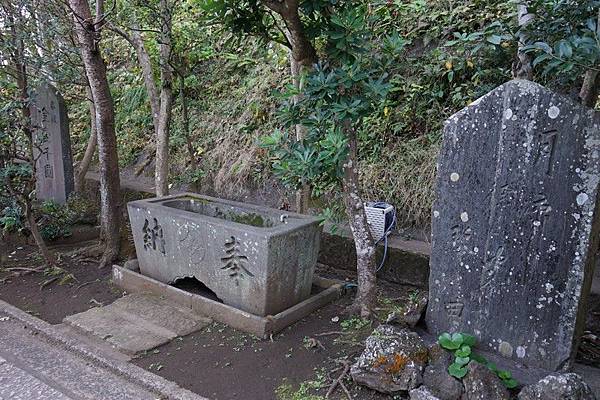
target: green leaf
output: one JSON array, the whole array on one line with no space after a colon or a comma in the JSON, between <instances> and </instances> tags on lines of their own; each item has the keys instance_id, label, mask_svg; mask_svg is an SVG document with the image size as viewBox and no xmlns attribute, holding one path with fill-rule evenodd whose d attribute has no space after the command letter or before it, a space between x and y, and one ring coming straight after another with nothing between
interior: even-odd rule
<instances>
[{"instance_id":1,"label":"green leaf","mask_svg":"<svg viewBox=\"0 0 600 400\"><path fill-rule=\"evenodd\" d=\"M438 342L442 348L444 348L448 350L455 350L459 348L461 344L456 344L453 340L452 336L448 333L444 333L438 337Z\"/></svg>"},{"instance_id":2,"label":"green leaf","mask_svg":"<svg viewBox=\"0 0 600 400\"><path fill-rule=\"evenodd\" d=\"M510 372L505 370L499 370L497 373L499 378L504 379L502 380L507 380L512 378L512 376Z\"/></svg>"},{"instance_id":3,"label":"green leaf","mask_svg":"<svg viewBox=\"0 0 600 400\"><path fill-rule=\"evenodd\" d=\"M494 35L489 36L487 39L488 42L495 45L500 45L502 41L502 37L494 34Z\"/></svg>"},{"instance_id":4,"label":"green leaf","mask_svg":"<svg viewBox=\"0 0 600 400\"><path fill-rule=\"evenodd\" d=\"M455 355L459 357L468 357L470 356L472 352L471 347L467 345L463 345L460 349L456 350Z\"/></svg>"},{"instance_id":5,"label":"green leaf","mask_svg":"<svg viewBox=\"0 0 600 400\"><path fill-rule=\"evenodd\" d=\"M455 360L455 364L457 364L463 366L467 365L470 361L470 358L468 357L456 357Z\"/></svg>"},{"instance_id":6,"label":"green leaf","mask_svg":"<svg viewBox=\"0 0 600 400\"><path fill-rule=\"evenodd\" d=\"M512 379L503 380L503 383L507 388L512 389L516 388L518 386L518 382L514 379L510 378Z\"/></svg>"},{"instance_id":7,"label":"green leaf","mask_svg":"<svg viewBox=\"0 0 600 400\"><path fill-rule=\"evenodd\" d=\"M452 376L456 378L461 379L466 375L468 371L466 367L455 363L454 363L450 365L448 369L448 373Z\"/></svg>"},{"instance_id":8,"label":"green leaf","mask_svg":"<svg viewBox=\"0 0 600 400\"><path fill-rule=\"evenodd\" d=\"M485 357L482 356L474 353L472 353L470 357L471 357L471 359L481 364L485 365L489 364L488 363Z\"/></svg>"}]
</instances>

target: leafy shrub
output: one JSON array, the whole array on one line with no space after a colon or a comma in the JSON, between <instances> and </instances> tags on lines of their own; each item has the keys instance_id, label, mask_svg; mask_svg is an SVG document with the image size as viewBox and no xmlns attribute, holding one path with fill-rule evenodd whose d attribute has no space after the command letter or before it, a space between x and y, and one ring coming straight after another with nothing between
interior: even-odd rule
<instances>
[{"instance_id":1,"label":"leafy shrub","mask_svg":"<svg viewBox=\"0 0 600 400\"><path fill-rule=\"evenodd\" d=\"M441 347L452 352L455 357L454 362L449 366L448 371L451 376L460 379L464 378L468 372L467 366L472 360L486 366L500 378L505 386L510 389L514 388L518 386L518 382L514 379L509 371L499 370L496 365L488 361L482 356L474 353L473 348L476 343L476 337L462 333L456 333L452 334L444 333L438 337L438 342Z\"/></svg>"}]
</instances>

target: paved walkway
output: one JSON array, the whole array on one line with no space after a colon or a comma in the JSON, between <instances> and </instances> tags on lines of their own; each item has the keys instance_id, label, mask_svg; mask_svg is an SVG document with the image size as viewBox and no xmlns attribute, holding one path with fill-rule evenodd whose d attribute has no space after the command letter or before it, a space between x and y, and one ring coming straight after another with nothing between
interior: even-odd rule
<instances>
[{"instance_id":1,"label":"paved walkway","mask_svg":"<svg viewBox=\"0 0 600 400\"><path fill-rule=\"evenodd\" d=\"M162 399L185 400L207 400L138 367L119 360L106 358L98 349L79 343L48 324L17 309L0 300L0 400L97 400L151 400Z\"/></svg>"}]
</instances>

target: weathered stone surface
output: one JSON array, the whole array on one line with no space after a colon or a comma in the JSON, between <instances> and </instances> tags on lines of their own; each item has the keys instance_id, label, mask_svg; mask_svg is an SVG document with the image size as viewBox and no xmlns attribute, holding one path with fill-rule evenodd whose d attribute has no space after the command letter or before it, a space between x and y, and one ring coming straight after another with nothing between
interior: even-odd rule
<instances>
[{"instance_id":1,"label":"weathered stone surface","mask_svg":"<svg viewBox=\"0 0 600 400\"><path fill-rule=\"evenodd\" d=\"M463 381L465 392L463 396L463 400L510 400L510 394L499 378L490 370L485 366L472 360L468 366L468 373L463 379Z\"/></svg>"},{"instance_id":2,"label":"weathered stone surface","mask_svg":"<svg viewBox=\"0 0 600 400\"><path fill-rule=\"evenodd\" d=\"M136 201L128 204L129 216L141 273L162 282L169 283L183 277L195 277L209 288L226 304L259 316L274 315L307 299L310 295L319 246L320 226L317 218L193 194L182 194L163 198Z\"/></svg>"},{"instance_id":3,"label":"weathered stone surface","mask_svg":"<svg viewBox=\"0 0 600 400\"><path fill-rule=\"evenodd\" d=\"M436 335L445 331L474 333L482 346L525 364L554 370L569 362L573 352L573 344L581 327L584 306L594 265L594 254L598 246L598 220L596 210L600 165L600 118L596 113L531 82L515 80L501 86L449 119L444 132L444 140L438 166L437 199L433 208L430 298L427 315L427 327Z\"/></svg>"},{"instance_id":4,"label":"weathered stone surface","mask_svg":"<svg viewBox=\"0 0 600 400\"><path fill-rule=\"evenodd\" d=\"M427 305L428 299L428 293L419 293L415 299L411 299L406 305L404 309L400 312L395 311L389 314L386 321L386 324L395 324L412 328L414 328L421 319L423 313Z\"/></svg>"},{"instance_id":5,"label":"weathered stone surface","mask_svg":"<svg viewBox=\"0 0 600 400\"><path fill-rule=\"evenodd\" d=\"M129 260L124 263L123 267L131 271L135 272L139 272L140 268L139 267L139 263L137 259L131 259L133 260Z\"/></svg>"},{"instance_id":6,"label":"weathered stone surface","mask_svg":"<svg viewBox=\"0 0 600 400\"><path fill-rule=\"evenodd\" d=\"M428 353L424 343L420 337L414 332L389 325L380 325L366 340L365 349L354 365L350 368L350 374L355 382L384 393L393 393L401 391L407 392L421 385L423 369L427 361Z\"/></svg>"},{"instance_id":7,"label":"weathered stone surface","mask_svg":"<svg viewBox=\"0 0 600 400\"><path fill-rule=\"evenodd\" d=\"M580 376L574 373L568 373L566 374L555 374L547 376L534 385L528 386L522 389L518 396L518 400L597 400L591 389L583 380Z\"/></svg>"},{"instance_id":8,"label":"weathered stone surface","mask_svg":"<svg viewBox=\"0 0 600 400\"><path fill-rule=\"evenodd\" d=\"M105 340L126 354L133 355L159 346L168 342L178 336L184 336L201 329L211 323L210 319L194 314L189 310L174 306L155 296L136 294L120 298L108 306L93 308L85 312L66 317L65 322L95 337Z\"/></svg>"},{"instance_id":9,"label":"weathered stone surface","mask_svg":"<svg viewBox=\"0 0 600 400\"><path fill-rule=\"evenodd\" d=\"M422 386L420 388L414 389L409 392L410 398L410 400L443 400L438 397L437 397L429 391L426 387Z\"/></svg>"},{"instance_id":10,"label":"weathered stone surface","mask_svg":"<svg viewBox=\"0 0 600 400\"><path fill-rule=\"evenodd\" d=\"M43 84L33 94L30 108L35 140L34 155L36 162L36 194L38 199L45 200L52 200L63 205L74 188L73 164L69 132L69 124L66 106L62 97L56 89L48 84Z\"/></svg>"},{"instance_id":11,"label":"weathered stone surface","mask_svg":"<svg viewBox=\"0 0 600 400\"><path fill-rule=\"evenodd\" d=\"M429 364L425 369L423 376L423 386L427 388L431 393L441 400L459 400L463 392L463 384L448 373L448 368L452 362L452 355L436 344L429 349Z\"/></svg>"}]
</instances>

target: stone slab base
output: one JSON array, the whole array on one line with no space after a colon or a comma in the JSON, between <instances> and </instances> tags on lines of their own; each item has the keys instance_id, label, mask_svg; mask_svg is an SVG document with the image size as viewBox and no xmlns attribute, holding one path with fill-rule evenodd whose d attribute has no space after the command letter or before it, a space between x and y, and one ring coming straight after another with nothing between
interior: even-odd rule
<instances>
[{"instance_id":1,"label":"stone slab base","mask_svg":"<svg viewBox=\"0 0 600 400\"><path fill-rule=\"evenodd\" d=\"M315 277L313 284L323 290L308 299L276 315L263 317L254 315L199 295L181 290L137 273L115 265L113 269L113 283L130 293L143 293L157 295L178 304L184 308L191 309L194 313L205 316L261 338L267 338L271 335L280 331L340 297L343 291L343 284L331 280Z\"/></svg>"},{"instance_id":2,"label":"stone slab base","mask_svg":"<svg viewBox=\"0 0 600 400\"><path fill-rule=\"evenodd\" d=\"M64 322L92 336L106 341L125 354L134 355L152 349L168 342L179 336L184 336L204 328L213 321L208 318L202 317L184 308L171 304L155 295L139 294L132 294L123 297L106 306L94 308L84 312L66 317Z\"/></svg>"}]
</instances>

